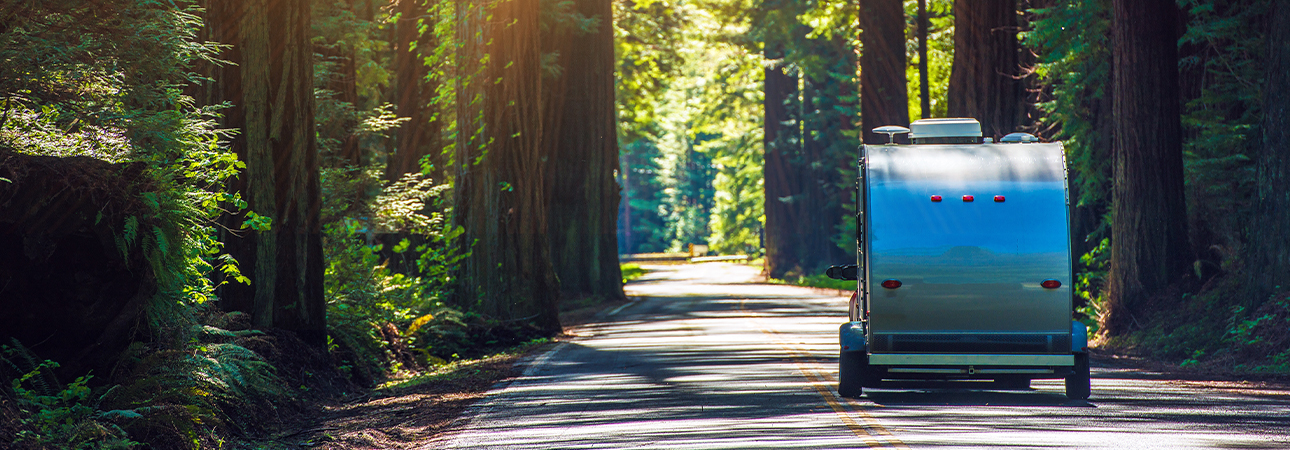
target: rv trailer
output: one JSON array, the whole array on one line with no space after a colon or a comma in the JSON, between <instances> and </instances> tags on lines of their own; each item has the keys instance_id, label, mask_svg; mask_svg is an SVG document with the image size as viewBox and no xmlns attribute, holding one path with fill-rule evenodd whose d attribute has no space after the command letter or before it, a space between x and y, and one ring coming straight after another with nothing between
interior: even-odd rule
<instances>
[{"instance_id":1,"label":"rv trailer","mask_svg":"<svg viewBox=\"0 0 1290 450\"><path fill-rule=\"evenodd\" d=\"M1072 319L1072 265L1068 185L1062 144L1040 142L1029 134L1013 133L996 143L981 137L980 123L973 119L926 119L913 122L909 128L885 126L874 130L890 137L908 132L911 144L863 145L859 157L856 199L856 264L830 267L826 274L832 278L858 281L849 305L849 321L840 328L839 395L858 398L866 387L899 386L901 381L975 380L994 388L1027 389L1032 379L1065 379L1067 397L1087 400L1091 390L1086 325Z\"/></svg>"}]
</instances>

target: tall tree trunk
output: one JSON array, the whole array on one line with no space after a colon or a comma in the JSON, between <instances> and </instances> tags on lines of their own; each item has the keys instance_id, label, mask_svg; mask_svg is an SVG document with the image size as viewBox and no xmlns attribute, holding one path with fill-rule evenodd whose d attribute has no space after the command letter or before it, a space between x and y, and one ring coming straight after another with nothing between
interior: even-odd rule
<instances>
[{"instance_id":1,"label":"tall tree trunk","mask_svg":"<svg viewBox=\"0 0 1290 450\"><path fill-rule=\"evenodd\" d=\"M225 309L249 312L255 325L277 327L296 331L307 341L321 345L326 335L321 243L319 170L314 125L313 82L313 54L310 39L309 3L305 0L236 0L210 3L206 22L211 39L232 46L222 57L236 64L218 68L217 83L206 97L209 105L229 100L234 106L225 114L225 126L242 129L231 145L247 169L231 186L248 201L250 210L273 218L270 230L262 232L248 230L224 233L225 250L240 262L242 272L252 279L252 285L225 284L220 298ZM238 230L240 218L227 218L230 230Z\"/></svg>"},{"instance_id":2,"label":"tall tree trunk","mask_svg":"<svg viewBox=\"0 0 1290 450\"><path fill-rule=\"evenodd\" d=\"M863 50L860 60L861 68L861 107L863 142L871 144L887 143L888 136L872 132L874 128L886 125L909 126L908 88L906 78L905 26L903 3L899 0L867 0L861 2L860 21L863 31L861 35Z\"/></svg>"},{"instance_id":3,"label":"tall tree trunk","mask_svg":"<svg viewBox=\"0 0 1290 450\"><path fill-rule=\"evenodd\" d=\"M1251 223L1249 239L1252 254L1247 265L1254 279L1252 285L1260 299L1278 289L1290 288L1290 232L1290 93L1285 88L1290 85L1290 5L1285 2L1272 2L1270 14L1270 29L1266 39L1268 44L1267 63L1267 79L1264 91L1263 148L1255 159L1256 166L1257 194L1254 219Z\"/></svg>"},{"instance_id":4,"label":"tall tree trunk","mask_svg":"<svg viewBox=\"0 0 1290 450\"><path fill-rule=\"evenodd\" d=\"M576 296L593 296L608 300L625 299L617 253L617 217L620 189L614 177L619 167L615 112L613 20L612 0L576 0L575 9L584 16L598 18L600 22L596 32L578 36L570 30L556 30L544 39L544 45L559 53L558 64L564 69L561 76L544 84L543 159L551 163L545 165L549 211L548 218L553 261L563 293Z\"/></svg>"},{"instance_id":5,"label":"tall tree trunk","mask_svg":"<svg viewBox=\"0 0 1290 450\"><path fill-rule=\"evenodd\" d=\"M530 321L546 332L559 332L560 326L557 310L559 286L551 265L540 154L541 124L539 22L539 0L506 0L496 3L484 20L483 48L489 56L483 75L483 140L459 148L457 186L461 200L456 204L457 220L465 229L462 241L473 246L461 269L461 301L471 304L482 314L501 320Z\"/></svg>"},{"instance_id":6,"label":"tall tree trunk","mask_svg":"<svg viewBox=\"0 0 1290 450\"><path fill-rule=\"evenodd\" d=\"M431 29L423 33L419 32L420 24L430 6L423 0L399 0L397 7L400 15L396 25L394 48L396 79L396 116L410 118L396 132L396 147L387 164L385 179L395 181L406 173L421 173L421 161L427 154L431 155L432 177L442 181L443 163L440 148L441 125L433 109L431 102L438 87L434 79L430 79L430 70L423 58L423 53L435 49L434 33Z\"/></svg>"},{"instance_id":7,"label":"tall tree trunk","mask_svg":"<svg viewBox=\"0 0 1290 450\"><path fill-rule=\"evenodd\" d=\"M1020 79L1018 31L1017 0L955 0L953 9L955 16L954 54L947 101L948 115L954 117L971 117L981 121L983 136L998 138L1015 131L1022 122L1023 112L1023 91Z\"/></svg>"},{"instance_id":8,"label":"tall tree trunk","mask_svg":"<svg viewBox=\"0 0 1290 450\"><path fill-rule=\"evenodd\" d=\"M1113 25L1115 145L1111 268L1108 289L1110 310L1105 324L1109 334L1121 334L1141 324L1138 315L1153 297L1160 296L1169 284L1185 276L1190 262L1184 193L1180 113L1177 82L1178 76L1176 16L1178 11L1173 0L1115 0Z\"/></svg>"},{"instance_id":9,"label":"tall tree trunk","mask_svg":"<svg viewBox=\"0 0 1290 450\"><path fill-rule=\"evenodd\" d=\"M930 103L930 95L927 48L927 44L929 25L929 21L926 9L926 0L918 0L918 5L917 30L919 63L920 85L920 114L921 118L931 118Z\"/></svg>"},{"instance_id":10,"label":"tall tree trunk","mask_svg":"<svg viewBox=\"0 0 1290 450\"><path fill-rule=\"evenodd\" d=\"M786 73L783 64L766 65L764 72L764 191L765 223L764 227L765 269L770 278L782 278L791 270L799 266L797 251L798 235L796 227L799 222L793 197L797 193L798 173L791 162L800 157L800 129L792 110L797 109L798 77ZM780 60L785 55L772 43L767 43L765 58L769 60Z\"/></svg>"}]
</instances>

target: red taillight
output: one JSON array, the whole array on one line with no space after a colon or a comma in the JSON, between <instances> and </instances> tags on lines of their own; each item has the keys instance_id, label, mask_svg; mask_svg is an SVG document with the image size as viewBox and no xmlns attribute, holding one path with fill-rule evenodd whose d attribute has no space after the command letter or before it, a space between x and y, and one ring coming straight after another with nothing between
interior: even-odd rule
<instances>
[{"instance_id":1,"label":"red taillight","mask_svg":"<svg viewBox=\"0 0 1290 450\"><path fill-rule=\"evenodd\" d=\"M901 281L894 279L889 279L882 281L881 286L887 289L895 289L901 287L902 285Z\"/></svg>"},{"instance_id":2,"label":"red taillight","mask_svg":"<svg viewBox=\"0 0 1290 450\"><path fill-rule=\"evenodd\" d=\"M942 196L938 195L932 195L930 198L932 202L941 202L942 200Z\"/></svg>"},{"instance_id":3,"label":"red taillight","mask_svg":"<svg viewBox=\"0 0 1290 450\"><path fill-rule=\"evenodd\" d=\"M853 292L850 297L849 302L849 303L853 303L856 301L858 294L858 292Z\"/></svg>"},{"instance_id":4,"label":"red taillight","mask_svg":"<svg viewBox=\"0 0 1290 450\"><path fill-rule=\"evenodd\" d=\"M1048 289L1055 289L1061 287L1061 281L1054 279L1048 279L1041 282L1041 287Z\"/></svg>"},{"instance_id":5,"label":"red taillight","mask_svg":"<svg viewBox=\"0 0 1290 450\"><path fill-rule=\"evenodd\" d=\"M961 199L965 202L973 202L974 200L974 196L970 195L964 195Z\"/></svg>"},{"instance_id":6,"label":"red taillight","mask_svg":"<svg viewBox=\"0 0 1290 450\"><path fill-rule=\"evenodd\" d=\"M1003 202L1005 201L1005 197L1002 195L998 195L994 196L994 201L997 202Z\"/></svg>"}]
</instances>

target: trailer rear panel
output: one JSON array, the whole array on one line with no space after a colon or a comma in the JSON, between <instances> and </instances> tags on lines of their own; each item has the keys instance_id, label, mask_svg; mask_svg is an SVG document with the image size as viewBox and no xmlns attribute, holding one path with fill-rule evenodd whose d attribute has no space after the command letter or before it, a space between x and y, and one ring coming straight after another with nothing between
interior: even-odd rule
<instances>
[{"instance_id":1,"label":"trailer rear panel","mask_svg":"<svg viewBox=\"0 0 1290 450\"><path fill-rule=\"evenodd\" d=\"M866 146L866 227L865 252L870 314L870 353L1070 354L1072 274L1064 161L1061 144L958 145ZM1043 280L1060 280L1059 289L1042 288ZM883 288L883 280L900 280L899 289Z\"/></svg>"}]
</instances>

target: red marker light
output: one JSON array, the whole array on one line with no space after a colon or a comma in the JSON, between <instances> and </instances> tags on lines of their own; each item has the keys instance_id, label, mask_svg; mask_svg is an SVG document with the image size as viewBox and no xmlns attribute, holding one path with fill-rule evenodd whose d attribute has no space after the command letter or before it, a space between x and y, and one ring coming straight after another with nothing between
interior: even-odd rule
<instances>
[{"instance_id":1,"label":"red marker light","mask_svg":"<svg viewBox=\"0 0 1290 450\"><path fill-rule=\"evenodd\" d=\"M974 196L970 195L964 195L961 199L965 202L973 202L974 200Z\"/></svg>"},{"instance_id":2,"label":"red marker light","mask_svg":"<svg viewBox=\"0 0 1290 450\"><path fill-rule=\"evenodd\" d=\"M998 195L994 196L994 201L997 202L1003 202L1005 201L1005 197L1002 195Z\"/></svg>"},{"instance_id":3,"label":"red marker light","mask_svg":"<svg viewBox=\"0 0 1290 450\"><path fill-rule=\"evenodd\" d=\"M882 281L881 286L887 289L895 289L901 287L902 285L901 281L894 279L889 279Z\"/></svg>"},{"instance_id":4,"label":"red marker light","mask_svg":"<svg viewBox=\"0 0 1290 450\"><path fill-rule=\"evenodd\" d=\"M942 200L942 196L938 195L932 195L930 198L932 202L941 202Z\"/></svg>"},{"instance_id":5,"label":"red marker light","mask_svg":"<svg viewBox=\"0 0 1290 450\"><path fill-rule=\"evenodd\" d=\"M1042 280L1041 285L1042 287L1048 289L1055 289L1061 287L1061 281L1054 279Z\"/></svg>"}]
</instances>

